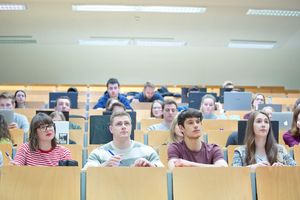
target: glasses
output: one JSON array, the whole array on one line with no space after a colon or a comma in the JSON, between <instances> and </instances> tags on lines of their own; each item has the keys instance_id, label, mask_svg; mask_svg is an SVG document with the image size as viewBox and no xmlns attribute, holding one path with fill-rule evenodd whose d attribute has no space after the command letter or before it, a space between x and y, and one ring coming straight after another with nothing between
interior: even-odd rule
<instances>
[{"instance_id":1,"label":"glasses","mask_svg":"<svg viewBox=\"0 0 300 200\"><path fill-rule=\"evenodd\" d=\"M50 129L52 129L50 130L54 129L54 124L50 124L46 125L41 125L39 128L40 130L44 132Z\"/></svg>"}]
</instances>

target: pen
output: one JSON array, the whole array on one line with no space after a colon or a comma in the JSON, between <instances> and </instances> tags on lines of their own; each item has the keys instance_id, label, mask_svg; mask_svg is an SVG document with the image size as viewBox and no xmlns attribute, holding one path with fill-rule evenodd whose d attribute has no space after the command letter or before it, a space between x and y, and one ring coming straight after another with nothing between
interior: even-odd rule
<instances>
[{"instance_id":1,"label":"pen","mask_svg":"<svg viewBox=\"0 0 300 200\"><path fill-rule=\"evenodd\" d=\"M112 156L116 156L115 155L109 148L108 151Z\"/></svg>"},{"instance_id":2,"label":"pen","mask_svg":"<svg viewBox=\"0 0 300 200\"><path fill-rule=\"evenodd\" d=\"M13 160L9 154L8 152L5 152L6 155L9 159L11 162Z\"/></svg>"},{"instance_id":3,"label":"pen","mask_svg":"<svg viewBox=\"0 0 300 200\"><path fill-rule=\"evenodd\" d=\"M109 148L108 151L112 156L116 156L115 155ZM121 160L119 163L122 164Z\"/></svg>"}]
</instances>

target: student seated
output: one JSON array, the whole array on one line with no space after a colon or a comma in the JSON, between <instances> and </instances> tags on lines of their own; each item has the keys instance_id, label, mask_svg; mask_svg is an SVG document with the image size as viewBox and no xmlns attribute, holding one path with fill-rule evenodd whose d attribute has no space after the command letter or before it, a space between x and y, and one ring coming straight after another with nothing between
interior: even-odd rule
<instances>
[{"instance_id":1,"label":"student seated","mask_svg":"<svg viewBox=\"0 0 300 200\"><path fill-rule=\"evenodd\" d=\"M55 111L53 112L49 115L53 121L53 122L58 121L66 121L65 117L63 113L58 111ZM76 144L76 142L70 139L69 140L69 144Z\"/></svg>"},{"instance_id":2,"label":"student seated","mask_svg":"<svg viewBox=\"0 0 300 200\"><path fill-rule=\"evenodd\" d=\"M283 139L286 145L290 146L288 147L293 147L295 145L299 145L300 139L300 107L299 107L297 108L296 108L293 114L293 118L292 125L291 129L284 133L283 135Z\"/></svg>"},{"instance_id":3,"label":"student seated","mask_svg":"<svg viewBox=\"0 0 300 200\"><path fill-rule=\"evenodd\" d=\"M71 101L69 97L67 96L59 96L61 97L57 98L55 107L54 108L55 111L62 112L70 112L71 110ZM77 129L81 129L80 125L74 123L70 121L69 124L69 129L73 130Z\"/></svg>"},{"instance_id":4,"label":"student seated","mask_svg":"<svg viewBox=\"0 0 300 200\"><path fill-rule=\"evenodd\" d=\"M132 128L131 119L129 114L123 111L124 112L113 112L110 119L110 124L109 128L111 133L113 136L113 140L110 142L92 151L89 157L87 162L84 167L84 170L90 167L111 167L122 166L145 167L164 167L160 160L157 153L153 148L132 140L130 138Z\"/></svg>"},{"instance_id":5,"label":"student seated","mask_svg":"<svg viewBox=\"0 0 300 200\"><path fill-rule=\"evenodd\" d=\"M156 92L155 93L155 88L154 84L150 83L151 82L146 82L144 86L143 92L139 93L136 95L134 97L132 101L133 102L152 102L156 100L160 100L163 101L163 98L160 93Z\"/></svg>"},{"instance_id":6,"label":"student seated","mask_svg":"<svg viewBox=\"0 0 300 200\"><path fill-rule=\"evenodd\" d=\"M16 113L14 113L14 118L12 123L8 125L8 127L9 129L16 128L22 129L27 133L29 129L29 123L27 117L23 115ZM2 109L13 110L15 106L14 96L11 94L7 92L4 92L0 94L0 109Z\"/></svg>"},{"instance_id":7,"label":"student seated","mask_svg":"<svg viewBox=\"0 0 300 200\"><path fill-rule=\"evenodd\" d=\"M252 106L251 110L252 111L244 115L243 119L249 119L250 115L251 115L251 113L258 110L258 105L261 104L265 104L266 100L265 102L265 96L262 94L258 93L254 95L252 99L251 106Z\"/></svg>"},{"instance_id":8,"label":"student seated","mask_svg":"<svg viewBox=\"0 0 300 200\"><path fill-rule=\"evenodd\" d=\"M163 118L163 114L162 109L163 105L163 101L159 100L155 100L155 102L154 100L151 106L150 116L153 118Z\"/></svg>"},{"instance_id":9,"label":"student seated","mask_svg":"<svg viewBox=\"0 0 300 200\"><path fill-rule=\"evenodd\" d=\"M108 100L109 99L111 98L116 99L122 103L126 108L127 109L132 109L132 108L129 101L124 95L120 94L120 84L118 80L114 78L111 78L106 82L107 90L102 97L101 97L93 108L96 109L101 108L105 108L105 106Z\"/></svg>"},{"instance_id":10,"label":"student seated","mask_svg":"<svg viewBox=\"0 0 300 200\"><path fill-rule=\"evenodd\" d=\"M177 143L173 143L169 145L168 150L168 157L169 161L168 164L170 169L176 167L226 167L228 166L226 162L223 157L223 153L221 149L218 145L212 144L208 144L201 141L202 131L202 114L197 110L193 109L189 109L181 112L178 116L178 125L180 129L183 134L183 141Z\"/></svg>"},{"instance_id":11,"label":"student seated","mask_svg":"<svg viewBox=\"0 0 300 200\"><path fill-rule=\"evenodd\" d=\"M267 114L261 111L256 111L251 114L249 119L247 125L244 143L245 145L239 147L235 149L234 154L233 162L232 166L250 166L253 172L256 168L262 166L295 166L296 164L287 151L282 145L277 144L273 134L270 120Z\"/></svg>"},{"instance_id":12,"label":"student seated","mask_svg":"<svg viewBox=\"0 0 300 200\"><path fill-rule=\"evenodd\" d=\"M24 90L17 90L15 93L14 97L15 99L15 108L26 108L26 94Z\"/></svg>"},{"instance_id":13,"label":"student seated","mask_svg":"<svg viewBox=\"0 0 300 200\"><path fill-rule=\"evenodd\" d=\"M29 142L21 145L16 154L15 159L9 163L15 165L24 166L22 165L33 166L58 166L59 160L71 160L71 155L70 151L66 148L62 146L58 145L55 136L55 131L54 124L51 118L47 115L43 113L39 113L33 117L30 127Z\"/></svg>"},{"instance_id":14,"label":"student seated","mask_svg":"<svg viewBox=\"0 0 300 200\"><path fill-rule=\"evenodd\" d=\"M169 131L170 129L171 124L173 120L177 114L177 105L175 101L167 99L163 104L163 122L159 123L160 124L155 124L149 127L148 126L148 131Z\"/></svg>"},{"instance_id":15,"label":"student seated","mask_svg":"<svg viewBox=\"0 0 300 200\"><path fill-rule=\"evenodd\" d=\"M174 119L171 124L170 131L170 140L171 144L173 142L181 142L183 139L183 134L178 125L178 114Z\"/></svg>"},{"instance_id":16,"label":"student seated","mask_svg":"<svg viewBox=\"0 0 300 200\"><path fill-rule=\"evenodd\" d=\"M213 95L209 94L207 94L203 96L201 102L200 110L203 115L203 119L227 119L226 115L224 114L219 115L215 114L215 110L217 110L216 99Z\"/></svg>"},{"instance_id":17,"label":"student seated","mask_svg":"<svg viewBox=\"0 0 300 200\"><path fill-rule=\"evenodd\" d=\"M12 144L12 139L9 131L8 126L3 116L1 114L0 117L0 144L8 144L12 145L13 143Z\"/></svg>"}]
</instances>

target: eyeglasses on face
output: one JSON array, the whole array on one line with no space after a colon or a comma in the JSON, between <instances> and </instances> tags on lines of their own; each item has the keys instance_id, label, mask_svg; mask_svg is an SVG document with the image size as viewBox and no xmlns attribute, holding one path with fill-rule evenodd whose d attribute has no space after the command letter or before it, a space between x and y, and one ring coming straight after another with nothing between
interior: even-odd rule
<instances>
[{"instance_id":1,"label":"eyeglasses on face","mask_svg":"<svg viewBox=\"0 0 300 200\"><path fill-rule=\"evenodd\" d=\"M44 124L42 125L41 126L40 124L39 129L44 132L51 129L51 130L54 129L54 124L46 124L48 125Z\"/></svg>"}]
</instances>

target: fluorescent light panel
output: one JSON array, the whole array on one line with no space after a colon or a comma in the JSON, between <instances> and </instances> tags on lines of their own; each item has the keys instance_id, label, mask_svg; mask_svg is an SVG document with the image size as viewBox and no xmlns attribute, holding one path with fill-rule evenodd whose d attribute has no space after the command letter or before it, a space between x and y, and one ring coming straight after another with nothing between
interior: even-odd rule
<instances>
[{"instance_id":1,"label":"fluorescent light panel","mask_svg":"<svg viewBox=\"0 0 300 200\"><path fill-rule=\"evenodd\" d=\"M0 3L0 11L17 11L26 10L26 6L25 4L21 4L5 3Z\"/></svg>"},{"instance_id":2,"label":"fluorescent light panel","mask_svg":"<svg viewBox=\"0 0 300 200\"><path fill-rule=\"evenodd\" d=\"M128 46L130 41L130 39L124 39L108 38L105 38L101 39L97 39L83 40L79 40L79 44L81 45L98 46Z\"/></svg>"},{"instance_id":3,"label":"fluorescent light panel","mask_svg":"<svg viewBox=\"0 0 300 200\"><path fill-rule=\"evenodd\" d=\"M271 49L275 47L276 43L276 41L261 41L237 40L231 40L228 45L229 48L244 48L261 49Z\"/></svg>"},{"instance_id":4,"label":"fluorescent light panel","mask_svg":"<svg viewBox=\"0 0 300 200\"><path fill-rule=\"evenodd\" d=\"M187 43L184 41L167 40L162 40L146 39L137 39L135 40L134 41L135 45L138 46L159 46L172 47L176 47L185 46Z\"/></svg>"},{"instance_id":5,"label":"fluorescent light panel","mask_svg":"<svg viewBox=\"0 0 300 200\"><path fill-rule=\"evenodd\" d=\"M151 38L147 39L148 38L143 39L139 38L99 38L95 39L83 40L79 40L80 45L100 46L151 46L170 47L185 46L187 43L184 41L177 41L173 39L160 39L162 38L155 39Z\"/></svg>"},{"instance_id":6,"label":"fluorescent light panel","mask_svg":"<svg viewBox=\"0 0 300 200\"><path fill-rule=\"evenodd\" d=\"M300 15L300 11L283 10L279 10L263 9L249 9L247 13L247 15L254 15L271 16L284 16L299 17Z\"/></svg>"},{"instance_id":7,"label":"fluorescent light panel","mask_svg":"<svg viewBox=\"0 0 300 200\"><path fill-rule=\"evenodd\" d=\"M139 6L119 5L72 5L72 10L75 11L92 11L113 12L150 12L171 13L204 13L207 9L203 7L189 7L169 6Z\"/></svg>"}]
</instances>

